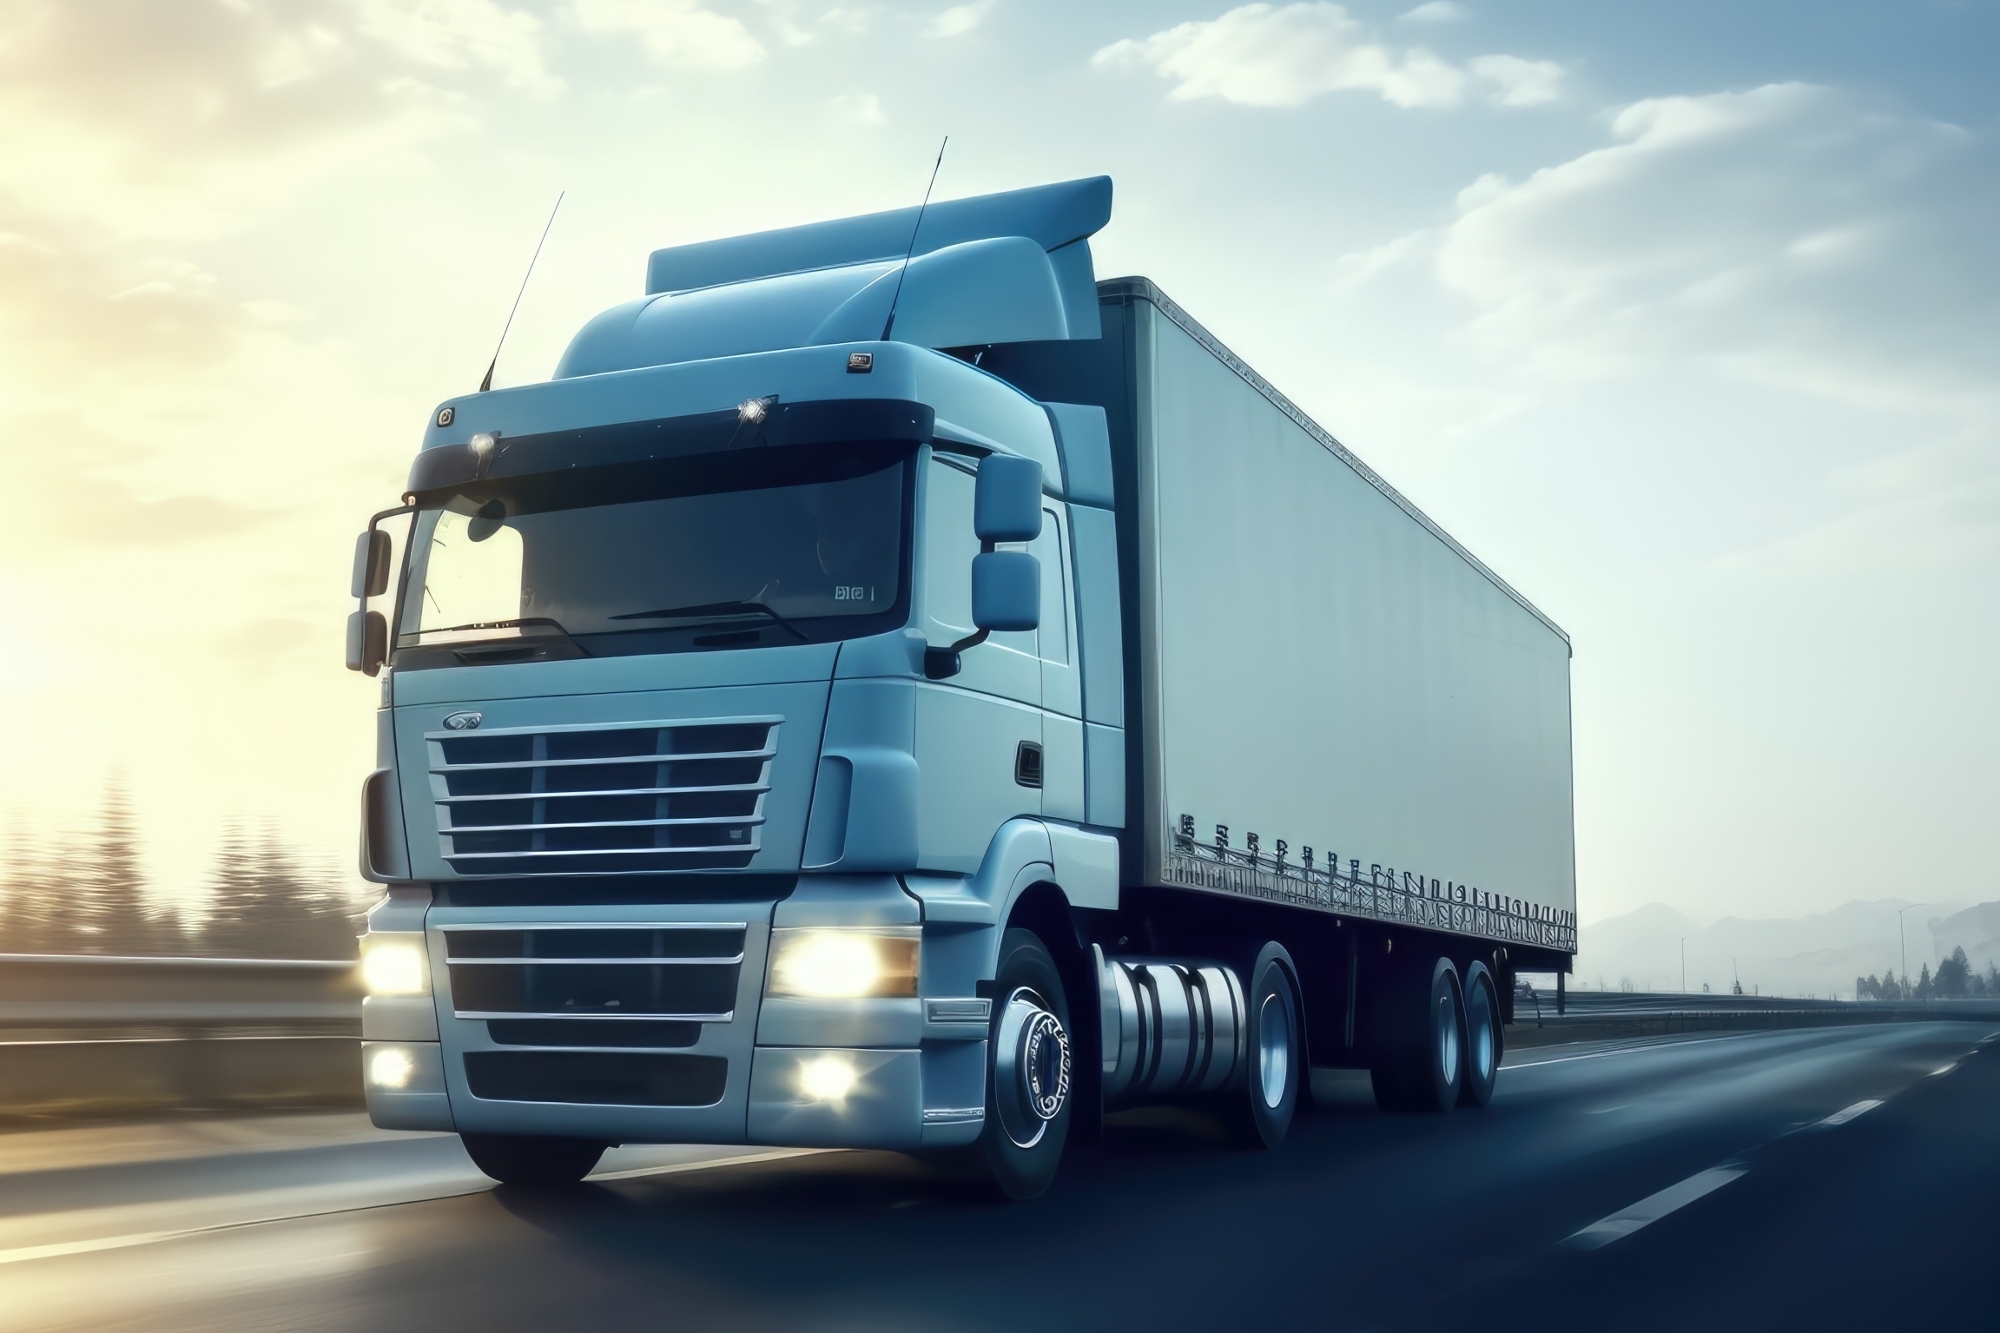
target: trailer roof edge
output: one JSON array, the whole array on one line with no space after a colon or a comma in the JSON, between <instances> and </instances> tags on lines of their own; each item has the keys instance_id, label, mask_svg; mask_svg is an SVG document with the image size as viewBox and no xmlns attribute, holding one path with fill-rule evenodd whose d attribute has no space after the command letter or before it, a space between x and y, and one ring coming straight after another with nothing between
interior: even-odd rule
<instances>
[{"instance_id":1,"label":"trailer roof edge","mask_svg":"<svg viewBox=\"0 0 2000 1333\"><path fill-rule=\"evenodd\" d=\"M1573 655L1573 643L1566 631L1445 530L1232 351L1161 290L1152 280L1142 277L1121 277L1098 282L1099 297L1121 297L1147 301L1286 415L1292 421L1446 545L1485 578L1562 639Z\"/></svg>"}]
</instances>

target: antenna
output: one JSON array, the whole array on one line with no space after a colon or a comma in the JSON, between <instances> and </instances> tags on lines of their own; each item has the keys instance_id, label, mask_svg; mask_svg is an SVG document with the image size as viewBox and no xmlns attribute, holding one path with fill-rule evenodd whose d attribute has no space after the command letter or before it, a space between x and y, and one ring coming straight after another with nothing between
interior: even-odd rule
<instances>
[{"instance_id":1,"label":"antenna","mask_svg":"<svg viewBox=\"0 0 2000 1333\"><path fill-rule=\"evenodd\" d=\"M497 361L526 288L557 213L567 190L560 192L532 256L528 267L507 318L491 361L477 391L483 393L491 390L492 380Z\"/></svg>"},{"instance_id":2,"label":"antenna","mask_svg":"<svg viewBox=\"0 0 2000 1333\"><path fill-rule=\"evenodd\" d=\"M881 337L882 341L889 341L904 279L914 251L921 225L949 140L948 134L943 140L913 228L903 265L898 274L898 280Z\"/></svg>"}]
</instances>

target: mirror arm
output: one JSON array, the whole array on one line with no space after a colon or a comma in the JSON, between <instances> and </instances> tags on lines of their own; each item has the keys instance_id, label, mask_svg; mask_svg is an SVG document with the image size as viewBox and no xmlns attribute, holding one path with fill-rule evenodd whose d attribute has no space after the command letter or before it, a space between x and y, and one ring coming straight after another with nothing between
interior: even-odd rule
<instances>
[{"instance_id":1,"label":"mirror arm","mask_svg":"<svg viewBox=\"0 0 2000 1333\"><path fill-rule=\"evenodd\" d=\"M959 673L962 668L961 653L985 641L991 631L982 629L946 647L927 646L924 653L924 673L926 678L934 680L947 679Z\"/></svg>"}]
</instances>

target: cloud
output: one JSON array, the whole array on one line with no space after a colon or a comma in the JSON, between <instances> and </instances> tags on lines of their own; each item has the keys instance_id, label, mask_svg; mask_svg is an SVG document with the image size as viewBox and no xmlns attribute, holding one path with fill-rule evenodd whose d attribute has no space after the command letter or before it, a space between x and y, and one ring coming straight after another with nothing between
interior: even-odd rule
<instances>
[{"instance_id":1,"label":"cloud","mask_svg":"<svg viewBox=\"0 0 2000 1333\"><path fill-rule=\"evenodd\" d=\"M1214 98L1250 106L1293 107L1327 94L1344 91L1374 92L1390 104L1407 108L1449 108L1477 94L1505 105L1526 105L1554 97L1562 74L1559 66L1507 56L1485 56L1462 68L1419 46L1399 50L1368 38L1365 28L1340 6L1318 0L1277 8L1261 2L1233 9L1212 20L1190 21L1141 39L1124 39L1100 49L1092 58L1097 67L1144 66L1176 83L1169 96L1180 101Z\"/></svg>"},{"instance_id":2,"label":"cloud","mask_svg":"<svg viewBox=\"0 0 2000 1333\"><path fill-rule=\"evenodd\" d=\"M1949 125L1885 114L1839 91L1791 83L1735 93L1648 99L1617 112L1610 125L1612 143L1518 181L1487 176L1460 194L1460 211L1435 248L1436 274L1446 288L1473 304L1475 342L1490 353L1588 377L1668 350L1721 360L1761 377L1836 397L1937 406L1936 394L1986 400L2000 356L2000 258L1990 241L1990 219L2000 215L2000 157L1992 140Z\"/></svg>"},{"instance_id":3,"label":"cloud","mask_svg":"<svg viewBox=\"0 0 2000 1333\"><path fill-rule=\"evenodd\" d=\"M1555 100L1560 96L1563 68L1551 61L1533 61L1509 55L1500 54L1475 57L1466 63L1473 76L1487 85L1493 100L1504 106L1530 106Z\"/></svg>"},{"instance_id":4,"label":"cloud","mask_svg":"<svg viewBox=\"0 0 2000 1333\"><path fill-rule=\"evenodd\" d=\"M1471 17L1470 11L1451 0L1428 0L1427 3L1420 4L1398 16L1400 20L1420 23L1439 24L1459 22Z\"/></svg>"},{"instance_id":5,"label":"cloud","mask_svg":"<svg viewBox=\"0 0 2000 1333\"><path fill-rule=\"evenodd\" d=\"M973 2L955 5L942 11L925 28L925 35L934 38L947 38L959 36L980 26L994 7L996 0L973 0Z\"/></svg>"},{"instance_id":6,"label":"cloud","mask_svg":"<svg viewBox=\"0 0 2000 1333\"><path fill-rule=\"evenodd\" d=\"M254 319L248 312L218 297L214 277L189 263L141 254L97 228L75 224L64 225L25 213L0 196L0 313L0 345L6 345L14 373L34 365L45 375L56 364L89 374L94 368L113 368L120 377L138 370L178 371L210 365L226 355Z\"/></svg>"},{"instance_id":7,"label":"cloud","mask_svg":"<svg viewBox=\"0 0 2000 1333\"><path fill-rule=\"evenodd\" d=\"M682 67L730 70L743 68L766 59L767 51L739 19L703 8L692 0L575 0L573 13L582 29L595 33L629 33L640 38L649 56L658 63Z\"/></svg>"},{"instance_id":8,"label":"cloud","mask_svg":"<svg viewBox=\"0 0 2000 1333\"><path fill-rule=\"evenodd\" d=\"M432 104L462 78L496 74L509 86L537 91L553 88L537 48L538 19L487 0L207 0L98 0L83 6L60 0L13 0L0 15L0 142L18 155L54 132L65 141L54 146L77 167L111 156L130 169L156 174L221 155L267 153L300 141L383 122Z\"/></svg>"}]
</instances>

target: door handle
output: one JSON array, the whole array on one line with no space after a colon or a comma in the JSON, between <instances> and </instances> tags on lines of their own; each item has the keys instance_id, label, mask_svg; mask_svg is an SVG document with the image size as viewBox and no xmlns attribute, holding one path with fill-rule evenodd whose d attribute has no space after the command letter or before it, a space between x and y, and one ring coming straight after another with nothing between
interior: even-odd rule
<instances>
[{"instance_id":1,"label":"door handle","mask_svg":"<svg viewBox=\"0 0 2000 1333\"><path fill-rule=\"evenodd\" d=\"M1023 741L1018 744L1015 765L1015 781L1023 787L1040 788L1043 784L1043 754L1041 744L1030 741Z\"/></svg>"}]
</instances>

